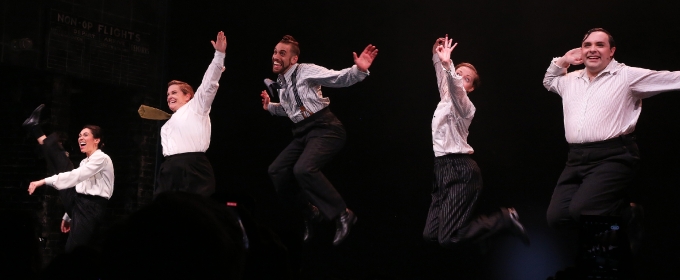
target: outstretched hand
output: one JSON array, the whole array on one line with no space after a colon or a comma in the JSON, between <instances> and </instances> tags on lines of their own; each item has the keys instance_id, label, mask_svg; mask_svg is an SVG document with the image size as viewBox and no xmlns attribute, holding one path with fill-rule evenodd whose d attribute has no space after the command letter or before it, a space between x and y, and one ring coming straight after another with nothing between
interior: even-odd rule
<instances>
[{"instance_id":1,"label":"outstretched hand","mask_svg":"<svg viewBox=\"0 0 680 280\"><path fill-rule=\"evenodd\" d=\"M45 180L43 178L42 180L36 181L34 181L29 184L28 191L29 195L32 195L37 187L39 187L45 184Z\"/></svg>"},{"instance_id":2,"label":"outstretched hand","mask_svg":"<svg viewBox=\"0 0 680 280\"><path fill-rule=\"evenodd\" d=\"M436 53L437 53L442 64L447 70L452 70L450 69L452 62L450 56L452 51L457 45L457 43L456 43L452 45L452 39L448 39L448 34L447 34L444 39L444 44L436 47Z\"/></svg>"},{"instance_id":3,"label":"outstretched hand","mask_svg":"<svg viewBox=\"0 0 680 280\"><path fill-rule=\"evenodd\" d=\"M564 68L564 67L568 67L570 65L579 65L583 63L582 53L581 48L574 48L566 53L563 57L559 58L556 62L557 65Z\"/></svg>"},{"instance_id":4,"label":"outstretched hand","mask_svg":"<svg viewBox=\"0 0 680 280\"><path fill-rule=\"evenodd\" d=\"M215 50L225 53L227 45L227 41L223 31L219 31L217 35L216 41L211 41L212 44L215 49Z\"/></svg>"},{"instance_id":5,"label":"outstretched hand","mask_svg":"<svg viewBox=\"0 0 680 280\"><path fill-rule=\"evenodd\" d=\"M266 110L268 110L268 106L270 102L270 98L266 90L263 90L261 94L262 100L263 109Z\"/></svg>"},{"instance_id":6,"label":"outstretched hand","mask_svg":"<svg viewBox=\"0 0 680 280\"><path fill-rule=\"evenodd\" d=\"M353 52L353 56L355 64L359 70L363 72L367 72L368 69L371 65L378 53L378 49L374 46L370 44L369 44L360 55L361 56L357 56L356 52Z\"/></svg>"}]
</instances>

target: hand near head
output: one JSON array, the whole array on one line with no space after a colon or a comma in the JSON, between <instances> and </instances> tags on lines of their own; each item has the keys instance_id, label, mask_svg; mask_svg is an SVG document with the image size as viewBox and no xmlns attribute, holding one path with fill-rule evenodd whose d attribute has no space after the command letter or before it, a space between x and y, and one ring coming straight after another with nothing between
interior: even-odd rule
<instances>
[{"instance_id":1,"label":"hand near head","mask_svg":"<svg viewBox=\"0 0 680 280\"><path fill-rule=\"evenodd\" d=\"M268 91L263 90L261 94L262 100L263 109L266 110L268 110L268 106L270 102L270 98L267 92Z\"/></svg>"},{"instance_id":2,"label":"hand near head","mask_svg":"<svg viewBox=\"0 0 680 280\"><path fill-rule=\"evenodd\" d=\"M41 186L45 184L45 180L43 178L42 180L36 181L34 181L29 184L28 191L29 195L32 195L36 188Z\"/></svg>"},{"instance_id":3,"label":"hand near head","mask_svg":"<svg viewBox=\"0 0 680 280\"><path fill-rule=\"evenodd\" d=\"M583 63L581 48L574 48L566 53L563 57L559 58L556 62L557 65L563 68L565 68L569 66L570 65L579 65Z\"/></svg>"},{"instance_id":4,"label":"hand near head","mask_svg":"<svg viewBox=\"0 0 680 280\"><path fill-rule=\"evenodd\" d=\"M451 53L453 49L457 46L457 43L456 43L452 45L452 39L448 39L448 34L447 34L444 39L444 44L442 45L437 46L435 50L438 55L441 62L445 69L450 70L452 62L450 58Z\"/></svg>"},{"instance_id":5,"label":"hand near head","mask_svg":"<svg viewBox=\"0 0 680 280\"><path fill-rule=\"evenodd\" d=\"M220 52L225 53L227 45L226 37L222 31L219 31L217 35L216 41L211 41L212 44L215 49L216 50Z\"/></svg>"},{"instance_id":6,"label":"hand near head","mask_svg":"<svg viewBox=\"0 0 680 280\"><path fill-rule=\"evenodd\" d=\"M353 56L355 64L360 71L365 72L366 72L371 65L378 53L378 49L374 46L370 44L369 44L359 56L354 52L353 51Z\"/></svg>"}]
</instances>

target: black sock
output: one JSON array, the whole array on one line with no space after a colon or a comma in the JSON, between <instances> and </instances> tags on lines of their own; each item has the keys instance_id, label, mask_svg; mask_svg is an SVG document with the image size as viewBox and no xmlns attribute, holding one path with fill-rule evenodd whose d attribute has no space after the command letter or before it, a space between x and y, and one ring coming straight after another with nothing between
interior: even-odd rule
<instances>
[{"instance_id":1,"label":"black sock","mask_svg":"<svg viewBox=\"0 0 680 280\"><path fill-rule=\"evenodd\" d=\"M41 125L34 125L27 128L28 132L37 139L45 135L40 126Z\"/></svg>"}]
</instances>

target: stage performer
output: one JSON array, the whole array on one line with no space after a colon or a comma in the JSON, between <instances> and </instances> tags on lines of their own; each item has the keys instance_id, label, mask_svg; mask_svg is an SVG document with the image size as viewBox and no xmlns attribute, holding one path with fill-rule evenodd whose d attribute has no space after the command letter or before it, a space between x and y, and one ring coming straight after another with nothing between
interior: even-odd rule
<instances>
[{"instance_id":1,"label":"stage performer","mask_svg":"<svg viewBox=\"0 0 680 280\"><path fill-rule=\"evenodd\" d=\"M548 224L554 228L575 227L581 215L622 215L628 217L628 222L633 222L633 217L642 213L640 206L635 204L627 194L635 178L640 166L640 155L633 132L641 112L642 99L667 91L680 90L680 71L657 71L627 66L613 59L616 48L613 36L603 28L595 28L588 31L583 38L580 47L570 50L561 57L554 58L550 64L543 79L543 85L550 91L560 95L563 103L565 138L569 145L569 151L565 167L556 184L547 213ZM568 66L584 64L586 68L567 73Z\"/></svg>"},{"instance_id":2,"label":"stage performer","mask_svg":"<svg viewBox=\"0 0 680 280\"><path fill-rule=\"evenodd\" d=\"M154 194L154 198L160 193L170 191L179 191L195 193L208 197L215 193L215 179L213 169L205 154L209 147L211 135L211 126L209 114L219 86L218 82L224 69L224 60L227 43L224 33L220 31L217 35L216 41L211 41L215 50L214 57L203 78L201 84L195 92L191 86L185 82L174 80L168 83L167 98L168 106L173 113L171 117L161 128L161 141L165 160L161 165Z\"/></svg>"},{"instance_id":3,"label":"stage performer","mask_svg":"<svg viewBox=\"0 0 680 280\"><path fill-rule=\"evenodd\" d=\"M278 88L274 94L278 94L280 103L271 102L266 90L261 93L263 108L273 115L289 117L293 122L293 140L279 155L269 167L268 172L278 193L287 203L291 203L304 212L305 227L304 240L308 241L312 235L312 221L318 221L324 218L336 222L336 233L332 244L338 245L346 238L357 219L338 192L320 170L328 162L343 148L346 138L344 126L329 109L329 99L322 96L321 87L347 87L363 80L369 75L368 69L378 54L378 48L369 44L359 56L353 52L354 66L337 71L328 69L311 63L298 63L300 52L299 44L291 35L287 35L275 46L272 58L272 72L278 75ZM295 186L295 179L300 186Z\"/></svg>"},{"instance_id":4,"label":"stage performer","mask_svg":"<svg viewBox=\"0 0 680 280\"><path fill-rule=\"evenodd\" d=\"M43 185L51 186L59 190L61 200L66 211L61 224L61 231L69 234L66 245L66 252L72 252L75 248L89 243L104 219L106 207L114 189L114 168L110 157L99 149L103 146L101 128L95 125L85 125L78 136L78 144L81 152L85 154L86 158L82 160L78 168L74 168L61 142L62 140L56 132L45 137L39 124L40 114L45 105L40 105L22 125L38 140L50 170L55 173L55 175L30 183L28 189L29 195L34 193L37 188Z\"/></svg>"},{"instance_id":5,"label":"stage performer","mask_svg":"<svg viewBox=\"0 0 680 280\"><path fill-rule=\"evenodd\" d=\"M434 66L441 100L436 108L432 122L432 132L434 157L434 178L432 194L432 200L423 234L425 241L438 242L441 246L448 247L458 244L472 242L479 242L498 233L510 233L520 237L525 244L529 245L529 239L523 226L519 221L517 211L513 208L503 208L489 216L480 215L475 217L474 213L483 184L480 169L470 155L475 151L467 142L468 129L474 116L476 108L468 97L469 93L479 87L480 79L475 67L468 63L460 63L454 66L450 56L457 43L453 45L447 34L444 38L437 39L432 49Z\"/></svg>"}]
</instances>

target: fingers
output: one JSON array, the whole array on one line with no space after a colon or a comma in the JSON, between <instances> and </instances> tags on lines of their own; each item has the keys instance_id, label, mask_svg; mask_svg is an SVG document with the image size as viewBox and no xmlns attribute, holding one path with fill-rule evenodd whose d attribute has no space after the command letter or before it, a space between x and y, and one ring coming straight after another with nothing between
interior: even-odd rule
<instances>
[{"instance_id":1,"label":"fingers","mask_svg":"<svg viewBox=\"0 0 680 280\"><path fill-rule=\"evenodd\" d=\"M451 47L452 51L457 45L457 43L456 43Z\"/></svg>"},{"instance_id":2,"label":"fingers","mask_svg":"<svg viewBox=\"0 0 680 280\"><path fill-rule=\"evenodd\" d=\"M353 58L355 62L358 58L357 54L355 53L357 52L353 52Z\"/></svg>"}]
</instances>

